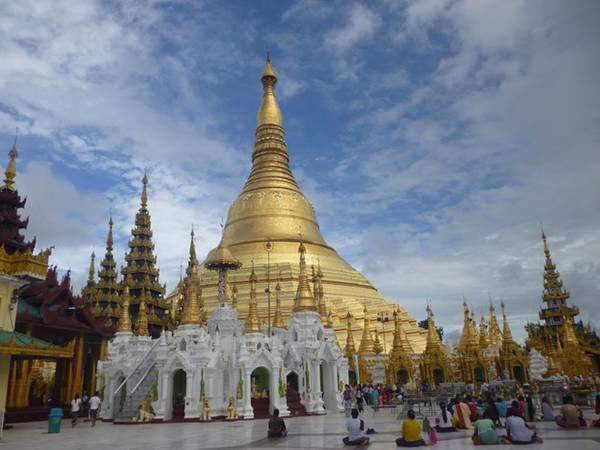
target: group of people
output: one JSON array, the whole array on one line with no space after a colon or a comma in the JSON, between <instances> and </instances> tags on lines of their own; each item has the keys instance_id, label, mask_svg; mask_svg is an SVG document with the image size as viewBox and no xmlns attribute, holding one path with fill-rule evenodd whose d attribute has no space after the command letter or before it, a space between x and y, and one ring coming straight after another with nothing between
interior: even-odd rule
<instances>
[{"instance_id":1,"label":"group of people","mask_svg":"<svg viewBox=\"0 0 600 450\"><path fill-rule=\"evenodd\" d=\"M89 397L85 391L82 398L76 393L71 403L71 424L73 428L77 425L79 417L87 415L88 420L90 420L92 428L95 426L102 400L100 398L99 393L97 390L92 397Z\"/></svg>"},{"instance_id":2,"label":"group of people","mask_svg":"<svg viewBox=\"0 0 600 450\"><path fill-rule=\"evenodd\" d=\"M391 387L387 385L357 384L355 387L345 386L343 396L344 402L344 406L346 417L350 417L351 413L352 405L356 405L359 413L363 411L365 404L377 411L381 405L382 406L388 405L395 401L401 401L405 393L403 386L395 386Z\"/></svg>"}]
</instances>

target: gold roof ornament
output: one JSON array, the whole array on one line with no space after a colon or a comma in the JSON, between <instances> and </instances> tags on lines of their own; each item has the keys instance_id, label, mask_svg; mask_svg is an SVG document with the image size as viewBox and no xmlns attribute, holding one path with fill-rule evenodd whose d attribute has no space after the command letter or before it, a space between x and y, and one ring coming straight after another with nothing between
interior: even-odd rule
<instances>
[{"instance_id":1,"label":"gold roof ornament","mask_svg":"<svg viewBox=\"0 0 600 450\"><path fill-rule=\"evenodd\" d=\"M269 55L267 55L265 66L261 79L263 87L263 99L257 114L257 127L264 125L276 125L281 127L283 124L282 114L275 95L275 86L277 82L277 77L272 65L271 60Z\"/></svg>"},{"instance_id":2,"label":"gold roof ornament","mask_svg":"<svg viewBox=\"0 0 600 450\"><path fill-rule=\"evenodd\" d=\"M278 280L275 287L275 301L276 305L275 310L272 326L274 328L286 329L287 327L283 318L281 307L281 290L280 281Z\"/></svg>"},{"instance_id":3,"label":"gold roof ornament","mask_svg":"<svg viewBox=\"0 0 600 450\"><path fill-rule=\"evenodd\" d=\"M314 297L310 289L308 278L306 271L306 263L305 259L306 249L302 241L300 243L298 250L300 257L299 268L298 285L295 298L293 312L308 311L317 311L317 308Z\"/></svg>"},{"instance_id":4,"label":"gold roof ornament","mask_svg":"<svg viewBox=\"0 0 600 450\"><path fill-rule=\"evenodd\" d=\"M129 310L130 302L129 284L129 280L127 277L124 281L123 293L122 298L122 307L120 313L120 318L117 331L120 332L131 332L132 326Z\"/></svg>"},{"instance_id":5,"label":"gold roof ornament","mask_svg":"<svg viewBox=\"0 0 600 450\"><path fill-rule=\"evenodd\" d=\"M195 237L193 227L192 228L190 234L190 243L189 252L188 265L186 271L186 275L191 275L193 271L196 271L198 264L196 253L194 238Z\"/></svg>"},{"instance_id":6,"label":"gold roof ornament","mask_svg":"<svg viewBox=\"0 0 600 450\"><path fill-rule=\"evenodd\" d=\"M503 341L506 342L512 342L513 340L512 335L508 321L505 312L505 306L503 302L501 302L501 306L503 318Z\"/></svg>"},{"instance_id":7,"label":"gold roof ornament","mask_svg":"<svg viewBox=\"0 0 600 450\"><path fill-rule=\"evenodd\" d=\"M96 271L95 266L95 251L91 253L90 263L88 271L88 283L95 283L95 275Z\"/></svg>"},{"instance_id":8,"label":"gold roof ornament","mask_svg":"<svg viewBox=\"0 0 600 450\"><path fill-rule=\"evenodd\" d=\"M566 314L563 318L563 340L565 344L565 348L568 344L573 345L579 345L579 342L577 338L570 318Z\"/></svg>"},{"instance_id":9,"label":"gold roof ornament","mask_svg":"<svg viewBox=\"0 0 600 450\"><path fill-rule=\"evenodd\" d=\"M147 190L148 180L146 171L145 170L144 175L142 180L143 186L141 194L141 207L144 209L148 208L147 207L147 203L148 199Z\"/></svg>"},{"instance_id":10,"label":"gold roof ornament","mask_svg":"<svg viewBox=\"0 0 600 450\"><path fill-rule=\"evenodd\" d=\"M344 353L345 357L352 361L353 355L356 354L356 349L353 337L352 330L352 314L348 311L346 318L346 322L347 326L346 330L347 332L346 343Z\"/></svg>"},{"instance_id":11,"label":"gold roof ornament","mask_svg":"<svg viewBox=\"0 0 600 450\"><path fill-rule=\"evenodd\" d=\"M18 155L16 144L15 142L8 154L10 159L5 171L5 175L4 184L1 188L12 191L16 190L14 186L14 181L16 177L16 159Z\"/></svg>"},{"instance_id":12,"label":"gold roof ornament","mask_svg":"<svg viewBox=\"0 0 600 450\"><path fill-rule=\"evenodd\" d=\"M250 277L250 294L248 315L246 319L245 326L245 333L256 333L260 332L260 322L258 318L257 309L256 289L257 281L257 277L254 270L254 264L252 264L252 271Z\"/></svg>"},{"instance_id":13,"label":"gold roof ornament","mask_svg":"<svg viewBox=\"0 0 600 450\"><path fill-rule=\"evenodd\" d=\"M211 270L217 270L220 268L225 268L234 270L240 268L242 265L240 261L235 258L231 252L228 247L223 244L223 241L221 241L218 246L214 249L210 251L204 263L204 267Z\"/></svg>"},{"instance_id":14,"label":"gold roof ornament","mask_svg":"<svg viewBox=\"0 0 600 450\"><path fill-rule=\"evenodd\" d=\"M201 301L202 291L198 288L199 285L197 273L193 273L190 277L187 278L185 283L184 306L181 323L187 325L201 325L203 322L203 314Z\"/></svg>"},{"instance_id":15,"label":"gold roof ornament","mask_svg":"<svg viewBox=\"0 0 600 450\"><path fill-rule=\"evenodd\" d=\"M364 315L364 325L363 332L359 349L359 354L363 355L370 353L374 353L374 344L370 327L369 320L367 314L366 304L363 309Z\"/></svg>"},{"instance_id":16,"label":"gold roof ornament","mask_svg":"<svg viewBox=\"0 0 600 450\"><path fill-rule=\"evenodd\" d=\"M147 294L145 288L142 288L140 297L139 302L139 307L137 320L136 327L136 335L141 336L149 336L148 323L147 311L146 300Z\"/></svg>"},{"instance_id":17,"label":"gold roof ornament","mask_svg":"<svg viewBox=\"0 0 600 450\"><path fill-rule=\"evenodd\" d=\"M320 267L320 262L318 268L316 275L317 286L314 294L318 302L318 311L322 322L326 323L328 319L327 317L328 315L326 305L324 298L324 293L322 280L323 278L323 274Z\"/></svg>"}]
</instances>

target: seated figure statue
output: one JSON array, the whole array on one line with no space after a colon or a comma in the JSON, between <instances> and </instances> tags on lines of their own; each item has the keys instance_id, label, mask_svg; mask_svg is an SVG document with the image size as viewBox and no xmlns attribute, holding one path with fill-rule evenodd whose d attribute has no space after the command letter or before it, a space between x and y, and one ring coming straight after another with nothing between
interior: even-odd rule
<instances>
[{"instance_id":1,"label":"seated figure statue","mask_svg":"<svg viewBox=\"0 0 600 450\"><path fill-rule=\"evenodd\" d=\"M144 399L141 403L139 409L139 411L138 420L142 422L149 422L153 420L154 416L148 399Z\"/></svg>"},{"instance_id":2,"label":"seated figure statue","mask_svg":"<svg viewBox=\"0 0 600 450\"><path fill-rule=\"evenodd\" d=\"M211 421L211 413L208 401L206 397L207 396L204 396L203 401L203 406L201 418L202 421Z\"/></svg>"}]
</instances>

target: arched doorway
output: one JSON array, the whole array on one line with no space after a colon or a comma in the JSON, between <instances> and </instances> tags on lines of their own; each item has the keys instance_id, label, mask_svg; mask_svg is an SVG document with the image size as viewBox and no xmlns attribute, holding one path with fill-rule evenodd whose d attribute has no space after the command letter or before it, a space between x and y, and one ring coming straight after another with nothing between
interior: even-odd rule
<instances>
[{"instance_id":1,"label":"arched doorway","mask_svg":"<svg viewBox=\"0 0 600 450\"><path fill-rule=\"evenodd\" d=\"M485 378L483 368L482 370L481 366L475 366L474 371L474 375L475 381L480 383L485 381Z\"/></svg>"},{"instance_id":2,"label":"arched doorway","mask_svg":"<svg viewBox=\"0 0 600 450\"><path fill-rule=\"evenodd\" d=\"M187 381L186 372L182 369L178 369L173 376L172 411L172 420L183 420L185 416L185 408L186 386Z\"/></svg>"},{"instance_id":3,"label":"arched doorway","mask_svg":"<svg viewBox=\"0 0 600 450\"><path fill-rule=\"evenodd\" d=\"M349 382L351 386L356 386L357 382L357 379L356 372L352 370L349 370L348 375L349 373Z\"/></svg>"},{"instance_id":4,"label":"arched doorway","mask_svg":"<svg viewBox=\"0 0 600 450\"><path fill-rule=\"evenodd\" d=\"M437 368L433 370L433 379L435 384L438 385L445 382L445 377L444 372L441 368Z\"/></svg>"},{"instance_id":5,"label":"arched doorway","mask_svg":"<svg viewBox=\"0 0 600 450\"><path fill-rule=\"evenodd\" d=\"M301 403L301 399L299 391L299 379L298 374L292 371L286 377L286 382L287 388L286 393L286 397L288 408L291 416L299 416L307 414L305 408Z\"/></svg>"},{"instance_id":6,"label":"arched doorway","mask_svg":"<svg viewBox=\"0 0 600 450\"><path fill-rule=\"evenodd\" d=\"M269 396L270 392L269 375L269 371L264 367L257 367L251 374L251 402L254 414L254 418L264 418L269 417L269 410L270 400Z\"/></svg>"},{"instance_id":7,"label":"arched doorway","mask_svg":"<svg viewBox=\"0 0 600 450\"><path fill-rule=\"evenodd\" d=\"M513 367L513 374L515 379L521 384L525 382L525 376L523 368L521 365L518 365Z\"/></svg>"},{"instance_id":8,"label":"arched doorway","mask_svg":"<svg viewBox=\"0 0 600 450\"><path fill-rule=\"evenodd\" d=\"M405 369L401 369L397 371L396 382L396 383L400 385L404 385L407 384L408 380L408 371Z\"/></svg>"}]
</instances>

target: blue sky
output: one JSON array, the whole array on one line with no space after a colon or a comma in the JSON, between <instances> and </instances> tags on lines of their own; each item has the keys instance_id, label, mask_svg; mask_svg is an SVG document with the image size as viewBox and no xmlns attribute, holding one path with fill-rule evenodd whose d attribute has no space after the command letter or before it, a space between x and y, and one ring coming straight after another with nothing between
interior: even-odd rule
<instances>
[{"instance_id":1,"label":"blue sky","mask_svg":"<svg viewBox=\"0 0 600 450\"><path fill-rule=\"evenodd\" d=\"M206 252L219 241L219 225L249 172L265 47L270 49L279 76L278 91L293 169L305 193L315 206L325 238L388 297L402 303L415 318L422 319L427 298L451 336L463 325L460 305L464 296L477 313L486 312L489 298L506 303L515 336L523 338L522 323L536 319L542 286L541 222L545 227L556 262L574 301L584 309L584 319L599 325L598 298L600 291L598 180L600 129L600 55L597 50L599 8L598 2L446 0L348 2L200 2L79 1L17 1L0 5L0 141L8 152L17 125L20 130L18 188L28 198L29 236L36 235L41 246L55 245L52 262L64 270L71 268L76 286L84 282L90 251L103 255L108 212L111 205L116 223L117 257L123 256L139 200L140 179L146 167L150 177L150 205L161 279L172 286L186 257L190 225L195 224L199 252Z\"/></svg>"}]
</instances>

